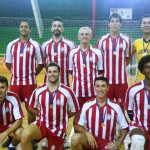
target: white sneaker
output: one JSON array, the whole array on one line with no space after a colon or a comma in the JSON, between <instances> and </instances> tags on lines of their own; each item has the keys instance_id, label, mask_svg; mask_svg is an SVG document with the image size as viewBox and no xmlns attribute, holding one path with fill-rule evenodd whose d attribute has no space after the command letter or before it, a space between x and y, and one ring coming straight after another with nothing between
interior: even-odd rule
<instances>
[{"instance_id":1,"label":"white sneaker","mask_svg":"<svg viewBox=\"0 0 150 150\"><path fill-rule=\"evenodd\" d=\"M46 139L42 144L42 148L48 148L48 140Z\"/></svg>"}]
</instances>

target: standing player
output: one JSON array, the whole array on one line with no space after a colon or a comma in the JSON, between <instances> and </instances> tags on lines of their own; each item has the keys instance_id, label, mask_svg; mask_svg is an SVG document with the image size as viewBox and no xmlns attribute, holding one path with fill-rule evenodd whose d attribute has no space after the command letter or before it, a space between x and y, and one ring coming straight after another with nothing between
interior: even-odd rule
<instances>
[{"instance_id":1,"label":"standing player","mask_svg":"<svg viewBox=\"0 0 150 150\"><path fill-rule=\"evenodd\" d=\"M98 41L97 43L97 47L103 51L104 57L104 77L108 77L107 78L109 81L109 91L107 94L108 98L112 99L113 101L114 97L118 103L119 102L121 107L123 108L124 101L125 97L125 94L128 87L127 81L126 66L127 65L129 64L131 55L131 41L128 37L121 33L120 34L120 29L122 21L122 19L120 15L116 13L112 13L114 14L110 15L109 20L110 33L101 37Z\"/></svg>"},{"instance_id":2,"label":"standing player","mask_svg":"<svg viewBox=\"0 0 150 150\"><path fill-rule=\"evenodd\" d=\"M35 116L30 113L27 108L30 96L36 87L37 86L36 79L36 75L38 75L42 69L44 65L42 64L44 63L42 51L41 47L37 42L30 38L31 27L29 23L27 22L21 22L20 25L19 29L20 33L20 37L9 43L7 47L6 58L5 60L7 68L11 71L12 75L11 76L10 87L10 91L12 91L18 94L22 102L25 102L27 111L28 113L28 123L30 123L34 121L35 120ZM37 68L36 66L36 61L38 64Z\"/></svg>"},{"instance_id":3,"label":"standing player","mask_svg":"<svg viewBox=\"0 0 150 150\"><path fill-rule=\"evenodd\" d=\"M48 65L51 61L55 62L60 66L61 72L60 78L60 82L68 86L69 86L69 78L67 70L67 60L69 51L76 46L75 43L63 37L62 32L63 34L64 29L64 25L62 19L59 17L55 17L52 22L51 26L52 38L49 40L43 43L42 48L44 57L46 58L46 65ZM45 83L47 79L47 78L45 75Z\"/></svg>"},{"instance_id":4,"label":"standing player","mask_svg":"<svg viewBox=\"0 0 150 150\"><path fill-rule=\"evenodd\" d=\"M142 17L141 24L141 29L143 33L143 37L139 39L135 40L134 44L133 45L133 55L136 54L137 59L138 63L139 61L142 57L146 55L150 55L150 14L148 15L146 15ZM138 71L137 74L137 80L139 81L144 79L144 75Z\"/></svg>"},{"instance_id":5,"label":"standing player","mask_svg":"<svg viewBox=\"0 0 150 150\"><path fill-rule=\"evenodd\" d=\"M80 106L81 108L85 101L86 101L94 97L95 97L94 85L94 81L95 77L96 77L102 73L103 69L103 59L101 51L91 45L90 44L92 33L91 29L88 27L82 27L79 29L78 36L78 40L80 40L80 44L77 48L73 49L70 51L69 60L69 66L68 70L69 70L73 77L72 86L72 88L78 98Z\"/></svg>"},{"instance_id":6,"label":"standing player","mask_svg":"<svg viewBox=\"0 0 150 150\"><path fill-rule=\"evenodd\" d=\"M60 71L60 67L55 63L51 62L46 68L46 74L48 78L48 79L47 83L37 88L33 93L30 99L29 108L31 112L38 116L39 119L33 124L29 125L23 132L21 140L22 148L22 150L32 150L31 141L34 140L39 140L43 138L47 137L48 141L48 149L51 149L62 150L63 148L65 134L68 124L68 118L69 118L76 114L79 110L79 105L77 100L72 90L67 86L59 82Z\"/></svg>"},{"instance_id":7,"label":"standing player","mask_svg":"<svg viewBox=\"0 0 150 150\"><path fill-rule=\"evenodd\" d=\"M75 124L75 129L77 132L72 137L72 150L81 150L85 149L106 150L104 149L110 150L119 149L120 146L126 136L128 129L128 125L126 121L123 113L120 106L119 107L118 103L112 101L106 96L109 88L108 86L108 82L107 78L103 77L97 77L96 79L95 77L94 87L95 85L96 98L90 100L84 104L80 115L76 125ZM116 122L120 125L121 129L121 135L118 141L117 142L115 141L116 133Z\"/></svg>"},{"instance_id":8,"label":"standing player","mask_svg":"<svg viewBox=\"0 0 150 150\"><path fill-rule=\"evenodd\" d=\"M138 68L140 71L145 77L145 79L140 81L132 86L127 90L125 106L125 110L126 109L128 113L133 114L133 116L129 115L129 116L131 120L129 128L130 130L130 135L132 143L131 144L131 150L149 150L150 148L150 55L148 55L142 57L138 64Z\"/></svg>"},{"instance_id":9,"label":"standing player","mask_svg":"<svg viewBox=\"0 0 150 150\"><path fill-rule=\"evenodd\" d=\"M20 100L17 94L16 94L12 92L7 91L8 89L8 81L6 77L0 76L0 146L7 136L8 136L13 138L13 142L17 141L18 143L20 140L20 139L23 128L21 127L23 122L23 116L24 118L23 111L21 105Z\"/></svg>"}]
</instances>

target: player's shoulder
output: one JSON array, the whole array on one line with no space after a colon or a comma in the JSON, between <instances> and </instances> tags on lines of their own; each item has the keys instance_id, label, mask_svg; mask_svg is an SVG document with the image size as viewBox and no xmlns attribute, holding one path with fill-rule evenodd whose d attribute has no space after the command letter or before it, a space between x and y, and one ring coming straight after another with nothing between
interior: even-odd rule
<instances>
[{"instance_id":1,"label":"player's shoulder","mask_svg":"<svg viewBox=\"0 0 150 150\"><path fill-rule=\"evenodd\" d=\"M101 53L101 50L96 47L92 45L90 45L90 48L92 51L98 53L96 52L100 53L99 52Z\"/></svg>"},{"instance_id":2,"label":"player's shoulder","mask_svg":"<svg viewBox=\"0 0 150 150\"><path fill-rule=\"evenodd\" d=\"M109 39L109 33L106 34L102 36L98 39L98 42L106 40L108 37Z\"/></svg>"},{"instance_id":3,"label":"player's shoulder","mask_svg":"<svg viewBox=\"0 0 150 150\"><path fill-rule=\"evenodd\" d=\"M137 39L134 41L134 45L141 44L143 42L143 38L138 38L140 39Z\"/></svg>"},{"instance_id":4,"label":"player's shoulder","mask_svg":"<svg viewBox=\"0 0 150 150\"><path fill-rule=\"evenodd\" d=\"M115 105L118 106L119 104L119 103L111 99L107 98L107 101L108 105L113 106L111 105Z\"/></svg>"},{"instance_id":5,"label":"player's shoulder","mask_svg":"<svg viewBox=\"0 0 150 150\"><path fill-rule=\"evenodd\" d=\"M42 44L42 47L44 47L53 42L52 38L51 38L47 40Z\"/></svg>"},{"instance_id":6,"label":"player's shoulder","mask_svg":"<svg viewBox=\"0 0 150 150\"><path fill-rule=\"evenodd\" d=\"M144 80L140 81L134 84L128 88L128 91L133 91L131 92L135 91L138 91L142 89L143 89L144 86L143 83L144 85L143 81Z\"/></svg>"},{"instance_id":7,"label":"player's shoulder","mask_svg":"<svg viewBox=\"0 0 150 150\"><path fill-rule=\"evenodd\" d=\"M18 38L14 40L10 42L9 42L8 46L12 46L13 45L19 41L19 38Z\"/></svg>"},{"instance_id":8,"label":"player's shoulder","mask_svg":"<svg viewBox=\"0 0 150 150\"><path fill-rule=\"evenodd\" d=\"M7 91L6 97L7 96L9 96L18 97L17 93L11 91Z\"/></svg>"},{"instance_id":9,"label":"player's shoulder","mask_svg":"<svg viewBox=\"0 0 150 150\"><path fill-rule=\"evenodd\" d=\"M71 40L64 37L62 39L63 42L69 45L71 44L72 45L76 45L74 41Z\"/></svg>"},{"instance_id":10,"label":"player's shoulder","mask_svg":"<svg viewBox=\"0 0 150 150\"><path fill-rule=\"evenodd\" d=\"M36 93L40 93L46 90L47 90L47 87L48 89L46 82L45 84L38 86L35 90Z\"/></svg>"},{"instance_id":11,"label":"player's shoulder","mask_svg":"<svg viewBox=\"0 0 150 150\"><path fill-rule=\"evenodd\" d=\"M78 46L76 47L72 49L71 48L70 54L72 55L78 52L80 48L80 46Z\"/></svg>"},{"instance_id":12,"label":"player's shoulder","mask_svg":"<svg viewBox=\"0 0 150 150\"><path fill-rule=\"evenodd\" d=\"M6 99L12 103L19 101L20 101L19 96L18 97L17 93L11 91L7 91L6 95Z\"/></svg>"},{"instance_id":13,"label":"player's shoulder","mask_svg":"<svg viewBox=\"0 0 150 150\"><path fill-rule=\"evenodd\" d=\"M40 46L40 44L35 40L31 38L30 39L30 43L35 46Z\"/></svg>"},{"instance_id":14,"label":"player's shoulder","mask_svg":"<svg viewBox=\"0 0 150 150\"><path fill-rule=\"evenodd\" d=\"M119 36L127 42L129 42L131 38L130 39L129 35L122 33L120 33Z\"/></svg>"},{"instance_id":15,"label":"player's shoulder","mask_svg":"<svg viewBox=\"0 0 150 150\"><path fill-rule=\"evenodd\" d=\"M119 103L120 102L116 102L108 98L107 99L107 103L113 110L117 111L121 109Z\"/></svg>"},{"instance_id":16,"label":"player's shoulder","mask_svg":"<svg viewBox=\"0 0 150 150\"><path fill-rule=\"evenodd\" d=\"M71 93L73 92L71 88L62 83L60 83L59 87L60 85L60 90L63 91L63 90L68 92Z\"/></svg>"},{"instance_id":17,"label":"player's shoulder","mask_svg":"<svg viewBox=\"0 0 150 150\"><path fill-rule=\"evenodd\" d=\"M88 108L89 108L96 104L96 98L92 98L90 99L84 103L83 107Z\"/></svg>"}]
</instances>

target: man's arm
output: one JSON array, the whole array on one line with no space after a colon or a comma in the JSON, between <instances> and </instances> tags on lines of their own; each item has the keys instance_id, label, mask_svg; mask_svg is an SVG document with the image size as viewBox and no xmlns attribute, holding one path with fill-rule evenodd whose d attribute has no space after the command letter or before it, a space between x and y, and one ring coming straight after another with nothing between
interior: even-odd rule
<instances>
[{"instance_id":1,"label":"man's arm","mask_svg":"<svg viewBox=\"0 0 150 150\"><path fill-rule=\"evenodd\" d=\"M1 145L3 141L4 141L7 136L15 131L20 127L21 127L22 123L23 123L23 119L18 119L20 120L17 120L13 123L11 127L10 127L5 131L2 133L0 133L0 145Z\"/></svg>"},{"instance_id":2,"label":"man's arm","mask_svg":"<svg viewBox=\"0 0 150 150\"><path fill-rule=\"evenodd\" d=\"M128 132L128 130L127 129L123 129L122 131L121 129L121 133L119 138L116 144L117 144L117 148L119 149L125 138Z\"/></svg>"},{"instance_id":3,"label":"man's arm","mask_svg":"<svg viewBox=\"0 0 150 150\"><path fill-rule=\"evenodd\" d=\"M116 143L112 142L109 142L107 146L107 148L112 149L114 149L119 150L119 149L125 138L127 134L128 130L124 129L120 131L122 132L121 133L119 138L117 142Z\"/></svg>"},{"instance_id":4,"label":"man's arm","mask_svg":"<svg viewBox=\"0 0 150 150\"><path fill-rule=\"evenodd\" d=\"M70 118L76 115L78 112L72 112L68 110L68 117Z\"/></svg>"},{"instance_id":5,"label":"man's arm","mask_svg":"<svg viewBox=\"0 0 150 150\"><path fill-rule=\"evenodd\" d=\"M74 127L75 131L78 133L82 133L86 135L89 146L93 149L98 148L97 143L94 137L91 132L87 131L84 127L76 124Z\"/></svg>"},{"instance_id":6,"label":"man's arm","mask_svg":"<svg viewBox=\"0 0 150 150\"><path fill-rule=\"evenodd\" d=\"M39 110L35 108L32 108L28 106L29 111L36 116L38 116L39 112Z\"/></svg>"},{"instance_id":7,"label":"man's arm","mask_svg":"<svg viewBox=\"0 0 150 150\"><path fill-rule=\"evenodd\" d=\"M35 73L36 76L40 73L44 66L44 64L38 64L37 68L36 69L36 75Z\"/></svg>"},{"instance_id":8,"label":"man's arm","mask_svg":"<svg viewBox=\"0 0 150 150\"><path fill-rule=\"evenodd\" d=\"M126 58L126 66L128 66L131 60L131 57L127 57L129 58Z\"/></svg>"},{"instance_id":9,"label":"man's arm","mask_svg":"<svg viewBox=\"0 0 150 150\"><path fill-rule=\"evenodd\" d=\"M135 43L133 43L132 48L132 57L136 52Z\"/></svg>"},{"instance_id":10,"label":"man's arm","mask_svg":"<svg viewBox=\"0 0 150 150\"><path fill-rule=\"evenodd\" d=\"M10 63L6 63L6 67L7 67L10 72L11 70L11 68L12 64Z\"/></svg>"},{"instance_id":11,"label":"man's arm","mask_svg":"<svg viewBox=\"0 0 150 150\"><path fill-rule=\"evenodd\" d=\"M128 130L127 129L123 129L122 131L121 129L121 133L119 138L117 142L116 143L118 149L119 149L125 138L128 132Z\"/></svg>"}]
</instances>

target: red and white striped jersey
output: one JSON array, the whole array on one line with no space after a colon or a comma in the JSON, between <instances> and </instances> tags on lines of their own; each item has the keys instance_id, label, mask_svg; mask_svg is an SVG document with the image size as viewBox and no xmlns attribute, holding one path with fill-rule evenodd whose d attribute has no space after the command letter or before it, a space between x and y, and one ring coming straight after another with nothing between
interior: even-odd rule
<instances>
[{"instance_id":1,"label":"red and white striped jersey","mask_svg":"<svg viewBox=\"0 0 150 150\"><path fill-rule=\"evenodd\" d=\"M92 99L85 103L82 108L81 113L77 121L77 124L84 127L89 131L96 137L97 137L110 141L114 141L116 136L116 122L118 123L121 129L127 129L128 127L128 125L125 118L123 113L118 103L115 102L110 100L107 97L107 105L103 105L105 106L99 108L101 112L104 119L105 110L106 112L104 123L106 125L103 127L101 126L102 122L100 118L99 110L96 102L96 98L94 99Z\"/></svg>"},{"instance_id":2,"label":"red and white striped jersey","mask_svg":"<svg viewBox=\"0 0 150 150\"><path fill-rule=\"evenodd\" d=\"M105 35L100 38L97 43L97 48L103 51L104 55L104 77L107 77L109 80L109 84L122 84L127 83L126 65L126 58L132 57L131 56L131 42L130 38L121 33L120 33L118 38L114 39L110 36L110 34ZM114 50L116 49L116 51L114 54Z\"/></svg>"},{"instance_id":3,"label":"red and white striped jersey","mask_svg":"<svg viewBox=\"0 0 150 150\"><path fill-rule=\"evenodd\" d=\"M139 82L130 87L127 91L126 95L125 104L125 108L127 111L132 110L133 110L133 119L130 124L132 126L136 126L141 128L147 131L150 131L150 109L148 109L148 101L145 90L144 89L144 84L143 80ZM150 92L147 92L147 93L150 98Z\"/></svg>"},{"instance_id":4,"label":"red and white striped jersey","mask_svg":"<svg viewBox=\"0 0 150 150\"><path fill-rule=\"evenodd\" d=\"M67 61L68 57L68 54L70 50L76 47L76 44L74 42L67 39L63 37L59 42L54 42L52 38L49 40L43 43L42 46L43 54L46 59L46 64L48 65L51 61L55 62L59 65L61 70L60 69L61 74L60 78L60 82L64 84L69 86L69 78L67 70L68 60ZM46 83L47 78L45 74L45 77L44 82Z\"/></svg>"},{"instance_id":5,"label":"red and white striped jersey","mask_svg":"<svg viewBox=\"0 0 150 150\"><path fill-rule=\"evenodd\" d=\"M30 99L29 106L32 108L39 108L39 113L38 117L40 118L37 120L45 124L47 128L49 128L51 132L55 133L58 136L63 137L65 134L66 130L68 126L68 114L67 110L69 109L72 112L78 112L79 110L79 104L77 98L76 98L74 93L69 87L65 85L60 83L58 90L53 100L53 108L50 108L50 104L49 90L46 84L43 85L39 87L33 92L31 97ZM55 93L54 91L53 95L54 97L54 93Z\"/></svg>"},{"instance_id":6,"label":"red and white striped jersey","mask_svg":"<svg viewBox=\"0 0 150 150\"><path fill-rule=\"evenodd\" d=\"M73 74L72 88L75 93L77 97L91 97L95 95L94 86L94 80L98 75L98 71L103 71L103 56L100 50L90 45L89 51L83 52L84 57L85 55L86 57L85 67L84 65L81 47L79 46L76 48L71 50L69 56L69 64L68 69L69 71L73 71L72 76Z\"/></svg>"},{"instance_id":7,"label":"red and white striped jersey","mask_svg":"<svg viewBox=\"0 0 150 150\"><path fill-rule=\"evenodd\" d=\"M43 64L44 62L42 51L41 47L37 42L30 38L29 42L24 43L19 40L19 38L13 41L8 44L7 49L5 61L7 63L11 63L12 65L11 70L12 74L11 76L11 80L10 84L13 85L27 85L36 84L36 79L35 75L36 71L36 62L39 64ZM23 49L23 52L21 52L21 49Z\"/></svg>"},{"instance_id":8,"label":"red and white striped jersey","mask_svg":"<svg viewBox=\"0 0 150 150\"><path fill-rule=\"evenodd\" d=\"M20 100L17 94L12 92L8 92L7 91L6 96L4 100L0 105L1 112L0 117L0 126L3 125L10 125L14 123L15 121L24 117L22 108Z\"/></svg>"}]
</instances>

